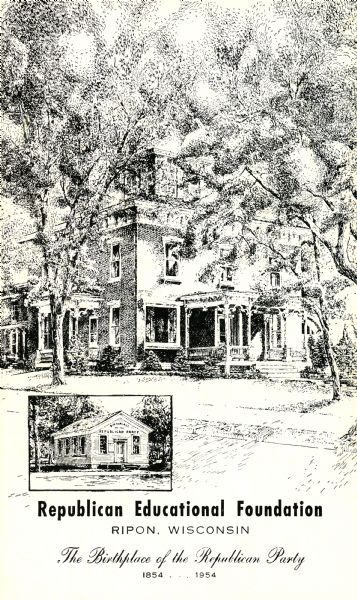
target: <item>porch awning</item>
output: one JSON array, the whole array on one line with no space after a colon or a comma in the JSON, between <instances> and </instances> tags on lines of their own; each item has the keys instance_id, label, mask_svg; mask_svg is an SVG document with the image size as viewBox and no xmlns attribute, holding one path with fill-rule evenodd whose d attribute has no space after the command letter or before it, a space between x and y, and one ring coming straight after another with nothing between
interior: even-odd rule
<instances>
[{"instance_id":1,"label":"porch awning","mask_svg":"<svg viewBox=\"0 0 357 600\"><path fill-rule=\"evenodd\" d=\"M251 292L246 292L222 290L215 290L211 292L197 292L179 297L178 300L182 302L187 306L191 308L205 306L203 307L223 305L246 306L252 303L258 294Z\"/></svg>"},{"instance_id":2,"label":"porch awning","mask_svg":"<svg viewBox=\"0 0 357 600\"><path fill-rule=\"evenodd\" d=\"M88 294L84 293L74 293L70 299L66 301L65 306L67 310L81 310L79 309L90 310L99 309L102 301L101 297ZM44 297L39 301L32 304L39 309L41 313L50 312L50 305L48 297Z\"/></svg>"}]
</instances>

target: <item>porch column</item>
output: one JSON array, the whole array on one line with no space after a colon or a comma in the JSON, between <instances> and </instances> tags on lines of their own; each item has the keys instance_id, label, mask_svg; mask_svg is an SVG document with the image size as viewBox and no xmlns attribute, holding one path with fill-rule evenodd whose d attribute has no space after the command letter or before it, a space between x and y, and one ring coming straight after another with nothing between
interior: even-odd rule
<instances>
[{"instance_id":1,"label":"porch column","mask_svg":"<svg viewBox=\"0 0 357 600\"><path fill-rule=\"evenodd\" d=\"M251 301L249 300L248 306L247 317L247 344L248 348L247 353L247 358L250 359L250 355L251 337L251 313L252 309L251 305Z\"/></svg>"},{"instance_id":2,"label":"porch column","mask_svg":"<svg viewBox=\"0 0 357 600\"><path fill-rule=\"evenodd\" d=\"M191 310L187 308L186 304L185 307L185 345L186 357L188 357L189 339L190 330L189 332L190 325L190 320Z\"/></svg>"},{"instance_id":3,"label":"porch column","mask_svg":"<svg viewBox=\"0 0 357 600\"><path fill-rule=\"evenodd\" d=\"M289 311L286 311L285 326L285 350L286 348L285 360L288 361L291 359L290 345L289 332L289 325L288 327L289 319Z\"/></svg>"},{"instance_id":4,"label":"porch column","mask_svg":"<svg viewBox=\"0 0 357 600\"><path fill-rule=\"evenodd\" d=\"M243 347L243 314L240 306L238 315L239 321L239 346L242 347Z\"/></svg>"},{"instance_id":5,"label":"porch column","mask_svg":"<svg viewBox=\"0 0 357 600\"><path fill-rule=\"evenodd\" d=\"M302 316L303 320L304 328L304 338L303 345L305 357L305 361L307 359L308 355L308 347L307 328L307 317L305 309Z\"/></svg>"},{"instance_id":6,"label":"porch column","mask_svg":"<svg viewBox=\"0 0 357 600\"><path fill-rule=\"evenodd\" d=\"M25 358L27 354L26 349L26 331L24 330L22 330L22 358Z\"/></svg>"},{"instance_id":7,"label":"porch column","mask_svg":"<svg viewBox=\"0 0 357 600\"><path fill-rule=\"evenodd\" d=\"M225 373L228 377L230 374L230 333L231 335L230 328L230 314L229 305L226 303L224 307L225 323L226 345L226 354L225 369Z\"/></svg>"},{"instance_id":8,"label":"porch column","mask_svg":"<svg viewBox=\"0 0 357 600\"><path fill-rule=\"evenodd\" d=\"M264 338L264 352L263 356L264 360L267 360L268 352L268 340L270 336L268 335L269 321L270 317L268 314L264 314L264 334L263 332Z\"/></svg>"},{"instance_id":9,"label":"porch column","mask_svg":"<svg viewBox=\"0 0 357 600\"><path fill-rule=\"evenodd\" d=\"M39 312L38 315L38 350L43 350L44 344L43 335L44 321L44 317L43 313Z\"/></svg>"}]
</instances>

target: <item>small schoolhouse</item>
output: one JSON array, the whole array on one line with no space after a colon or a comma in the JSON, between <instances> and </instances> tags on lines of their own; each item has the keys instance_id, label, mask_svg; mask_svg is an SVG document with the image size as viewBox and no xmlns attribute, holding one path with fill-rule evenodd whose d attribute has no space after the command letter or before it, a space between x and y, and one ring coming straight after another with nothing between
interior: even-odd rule
<instances>
[{"instance_id":1,"label":"small schoolhouse","mask_svg":"<svg viewBox=\"0 0 357 600\"><path fill-rule=\"evenodd\" d=\"M137 419L121 411L105 416L103 415L81 419L62 429L53 435L54 446L53 453L54 464L66 467L80 467L97 468L107 466L135 466L144 467L149 465L149 447L148 438L152 429Z\"/></svg>"}]
</instances>

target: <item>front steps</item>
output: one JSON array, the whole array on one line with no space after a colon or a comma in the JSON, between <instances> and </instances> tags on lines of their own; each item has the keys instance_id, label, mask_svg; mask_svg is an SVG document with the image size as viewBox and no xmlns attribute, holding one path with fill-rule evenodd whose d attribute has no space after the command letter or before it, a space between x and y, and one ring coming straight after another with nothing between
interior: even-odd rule
<instances>
[{"instance_id":1,"label":"front steps","mask_svg":"<svg viewBox=\"0 0 357 600\"><path fill-rule=\"evenodd\" d=\"M51 350L38 350L36 356L35 365L35 369L49 369L52 365L52 361L53 351Z\"/></svg>"},{"instance_id":2,"label":"front steps","mask_svg":"<svg viewBox=\"0 0 357 600\"><path fill-rule=\"evenodd\" d=\"M270 379L300 379L300 372L308 363L299 361L294 362L274 361L258 361L256 364L256 368L266 377Z\"/></svg>"}]
</instances>

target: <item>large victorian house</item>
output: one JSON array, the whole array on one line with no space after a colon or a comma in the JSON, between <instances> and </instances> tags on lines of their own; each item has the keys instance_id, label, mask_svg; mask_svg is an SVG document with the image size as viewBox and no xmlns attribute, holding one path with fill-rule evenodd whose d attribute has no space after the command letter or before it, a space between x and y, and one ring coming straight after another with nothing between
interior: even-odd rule
<instances>
[{"instance_id":1,"label":"large victorian house","mask_svg":"<svg viewBox=\"0 0 357 600\"><path fill-rule=\"evenodd\" d=\"M171 363L179 347L184 348L189 360L198 363L213 355L220 357L228 370L237 365L255 365L263 371L296 372L307 364L307 336L316 326L305 313L300 294L296 292L277 304L264 305L254 287L257 270L266 262L265 283L268 289L278 291L290 274L282 270L274 270L274 259L258 247L247 260L234 260L240 224L227 226L217 243L200 243L197 253L188 253L185 248L188 227L194 218L192 198L200 193L199 184L184 184L179 170L168 153L151 152L149 156L147 170L140 180L127 177L120 190L112 194L102 212L100 234L87 250L97 266L98 290L74 294L69 303L64 323L64 344L77 337L87 343L93 362L107 345L120 349L124 360L135 366L140 360L143 350L153 350L163 363ZM11 361L18 361L36 351L36 366L42 369L50 365L52 349L49 302L46 298L32 302L27 299L29 288L24 281L1 297L1 354ZM281 227L281 245L299 247L306 234L304 229ZM263 219L255 225L263 229L268 225ZM201 276L208 269L210 277ZM20 244L23 249L30 239Z\"/></svg>"}]
</instances>

